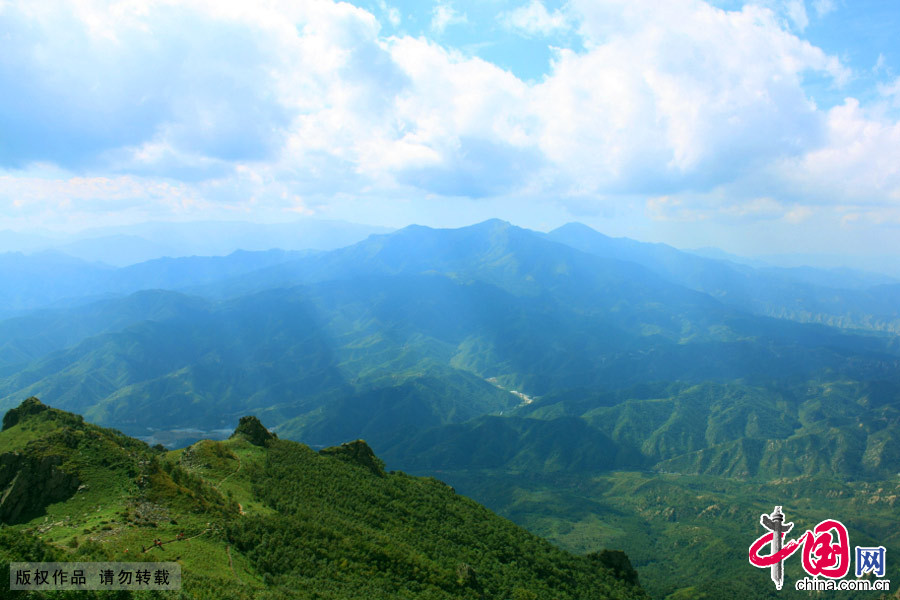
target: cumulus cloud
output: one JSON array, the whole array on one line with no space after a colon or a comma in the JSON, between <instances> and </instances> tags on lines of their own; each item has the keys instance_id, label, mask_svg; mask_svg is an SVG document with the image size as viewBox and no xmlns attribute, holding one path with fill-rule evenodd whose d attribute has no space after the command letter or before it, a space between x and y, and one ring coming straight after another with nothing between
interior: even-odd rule
<instances>
[{"instance_id":1,"label":"cumulus cloud","mask_svg":"<svg viewBox=\"0 0 900 600\"><path fill-rule=\"evenodd\" d=\"M785 27L800 33L804 32L809 24L809 14L807 10L807 4L805 0L751 0L750 4L770 10L779 17ZM814 9L818 17L822 17L833 9L833 4L830 8L827 3L820 5L814 2Z\"/></svg>"},{"instance_id":2,"label":"cumulus cloud","mask_svg":"<svg viewBox=\"0 0 900 600\"><path fill-rule=\"evenodd\" d=\"M267 159L280 147L278 133L289 121L289 114L271 92L276 87L275 72L259 67L276 62L278 48L265 43L257 22L240 22L226 15L211 15L198 6L155 5L47 2L37 8L31 3L9 3L0 15L0 28L11 33L0 41L5 59L0 65L0 75L5 91L0 100L0 128L7 134L0 150L0 163L17 167L35 160L47 160L72 168L89 168L105 162L106 153L149 144L176 146L181 153L226 161Z\"/></svg>"},{"instance_id":3,"label":"cumulus cloud","mask_svg":"<svg viewBox=\"0 0 900 600\"><path fill-rule=\"evenodd\" d=\"M390 6L383 0L379 0L378 3L379 8L386 17L393 27L398 27L402 21L402 17L400 11L396 7Z\"/></svg>"},{"instance_id":4,"label":"cumulus cloud","mask_svg":"<svg viewBox=\"0 0 900 600\"><path fill-rule=\"evenodd\" d=\"M7 2L0 13L0 69L0 170L8 202L50 203L53 196L84 198L78 190L93 190L112 201L143 197L157 203L163 193L179 199L167 209L317 210L334 197L410 197L414 196L568 198L581 209L622 196L652 198L645 210L660 218L801 219L815 202L888 203L900 200L897 172L900 126L889 114L851 99L827 111L816 106L803 87L810 73L841 87L852 75L842 62L798 36L809 21L804 2L752 3L731 12L698 0L571 0L561 12L534 0L504 15L506 25L533 36L568 28L580 37L578 49L555 48L549 71L539 82L524 82L505 69L422 37L385 36L375 15L352 5L324 0L249 3L236 0ZM431 16L435 33L467 19L448 4L438 3ZM43 183L32 166L47 163L61 167L57 185ZM101 177L128 191L119 196L75 181ZM899 83L882 85L882 105L897 104ZM386 2L380 2L383 19L400 19ZM818 16L834 7L825 1L812 4Z\"/></svg>"},{"instance_id":5,"label":"cumulus cloud","mask_svg":"<svg viewBox=\"0 0 900 600\"><path fill-rule=\"evenodd\" d=\"M433 14L431 22L431 30L438 33L443 33L449 25L459 24L467 22L467 15L458 13L450 4L438 3L433 7Z\"/></svg>"},{"instance_id":6,"label":"cumulus cloud","mask_svg":"<svg viewBox=\"0 0 900 600\"><path fill-rule=\"evenodd\" d=\"M819 18L823 17L832 12L836 9L836 6L834 0L813 0L813 5L817 15Z\"/></svg>"},{"instance_id":7,"label":"cumulus cloud","mask_svg":"<svg viewBox=\"0 0 900 600\"><path fill-rule=\"evenodd\" d=\"M18 173L14 175L0 175L0 210L10 226L40 223L45 226L65 226L75 222L103 225L104 215L114 215L109 224L113 224L125 214L134 220L150 220L162 212L174 216L181 214L193 214L211 208L212 204L195 188L176 181L154 180L131 176L67 176L60 174L48 178L46 173Z\"/></svg>"},{"instance_id":8,"label":"cumulus cloud","mask_svg":"<svg viewBox=\"0 0 900 600\"><path fill-rule=\"evenodd\" d=\"M895 108L900 108L900 76L892 82L885 84L878 84L878 90L881 96L885 98Z\"/></svg>"},{"instance_id":9,"label":"cumulus cloud","mask_svg":"<svg viewBox=\"0 0 900 600\"><path fill-rule=\"evenodd\" d=\"M785 8L789 19L796 29L801 32L805 30L809 23L809 19L806 10L805 0L789 0L786 4Z\"/></svg>"},{"instance_id":10,"label":"cumulus cloud","mask_svg":"<svg viewBox=\"0 0 900 600\"><path fill-rule=\"evenodd\" d=\"M743 199L725 198L716 193L700 195L669 195L650 197L645 203L645 214L654 221L685 222L700 222L707 221L730 224L764 222L800 223L812 217L814 212L811 206L784 203L769 196L748 197Z\"/></svg>"},{"instance_id":11,"label":"cumulus cloud","mask_svg":"<svg viewBox=\"0 0 900 600\"><path fill-rule=\"evenodd\" d=\"M823 117L803 91L802 79L806 71L816 71L840 80L847 76L839 61L782 29L772 11L751 5L738 12L725 11L698 1L686 0L664 4L637 0L626 2L572 2L573 8L582 14L581 32L589 49L585 52L559 51L551 77L535 88L536 112L543 114L540 142L545 154L564 169L578 188L653 192L683 188L707 189L733 179L767 161L801 153L817 145L823 136Z\"/></svg>"},{"instance_id":12,"label":"cumulus cloud","mask_svg":"<svg viewBox=\"0 0 900 600\"><path fill-rule=\"evenodd\" d=\"M801 156L786 160L779 165L778 173L793 189L796 196L816 199L820 203L836 205L849 204L879 210L883 207L900 201L900 122L886 119L880 111L863 108L857 100L851 98L827 112L825 143Z\"/></svg>"},{"instance_id":13,"label":"cumulus cloud","mask_svg":"<svg viewBox=\"0 0 900 600\"><path fill-rule=\"evenodd\" d=\"M565 15L559 10L554 10L551 14L540 0L532 0L528 4L520 6L508 13L501 15L501 22L508 28L530 35L548 35L555 31L568 29L570 25Z\"/></svg>"}]
</instances>

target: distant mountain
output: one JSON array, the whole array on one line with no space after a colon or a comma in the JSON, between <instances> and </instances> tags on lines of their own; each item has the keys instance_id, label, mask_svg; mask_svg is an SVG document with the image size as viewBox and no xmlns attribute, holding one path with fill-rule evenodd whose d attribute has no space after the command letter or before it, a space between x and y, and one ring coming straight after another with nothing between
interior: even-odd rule
<instances>
[{"instance_id":1,"label":"distant mountain","mask_svg":"<svg viewBox=\"0 0 900 600\"><path fill-rule=\"evenodd\" d=\"M12 408L31 395L147 440L192 448L179 453L190 473L213 473L219 483L238 469L230 455L250 457L234 442L193 444L209 432L227 435L239 417L255 414L280 436L322 447L365 436L368 442L324 453L382 480L385 475L371 448L392 467L449 478L503 514L571 549L586 553L617 539L646 570L653 594L660 598L770 598L772 585L766 573L746 574L746 559L730 552L745 543L761 511L792 502L803 519L846 515L856 539L897 548L895 475L900 471L900 341L895 333L895 284L869 286L868 274L749 267L681 252L671 247L609 238L577 224L545 235L494 220L451 231L414 226L325 252L237 252L228 256L161 259L117 269L58 255L6 257L12 298L21 302L22 315L0 321L0 407ZM259 464L234 478L242 506L291 512L307 491L280 483L311 478L290 463L322 465L323 456L306 450L282 455L278 478L260 478ZM274 541L261 524L253 530L229 530L231 549L242 553L234 569L284 584L299 566L253 550ZM372 559L412 573L431 572L410 553ZM173 469L197 498L218 506L189 475ZM294 522L277 520L276 528L294 533ZM821 499L834 514L825 515L813 506ZM62 273L57 282L33 268ZM59 474L61 489L69 491L72 481ZM379 487L378 498L397 498Z\"/></svg>"},{"instance_id":2,"label":"distant mountain","mask_svg":"<svg viewBox=\"0 0 900 600\"><path fill-rule=\"evenodd\" d=\"M718 260L722 260L757 268L770 267L774 265L757 258L743 256L724 251L715 247L703 247L699 248L683 249L683 251L703 257Z\"/></svg>"},{"instance_id":3,"label":"distant mountain","mask_svg":"<svg viewBox=\"0 0 900 600\"><path fill-rule=\"evenodd\" d=\"M766 480L802 476L825 476L852 480L890 478L900 469L900 380L863 383L838 382L754 387L740 384L656 385L656 394L639 389L603 395L572 391L550 396L519 407L510 417L484 417L464 423L433 428L386 447L382 454L392 463L419 471L494 468L527 473L584 472L618 469L630 469Z\"/></svg>"},{"instance_id":4,"label":"distant mountain","mask_svg":"<svg viewBox=\"0 0 900 600\"><path fill-rule=\"evenodd\" d=\"M372 234L390 232L390 228L361 225L342 221L307 218L287 223L267 224L233 221L153 222L124 226L96 228L51 239L17 234L10 236L5 245L7 250L18 250L30 252L37 250L53 250L90 262L99 262L119 267L164 257L225 256L239 250L258 251L277 249L292 251L315 250L330 250L356 243Z\"/></svg>"},{"instance_id":5,"label":"distant mountain","mask_svg":"<svg viewBox=\"0 0 900 600\"><path fill-rule=\"evenodd\" d=\"M900 267L897 263L896 255L887 254L881 255L825 254L793 253L789 254L766 254L756 257L770 265L785 268L799 268L810 267L825 271L835 271L850 270L889 277L895 280L900 279Z\"/></svg>"},{"instance_id":6,"label":"distant mountain","mask_svg":"<svg viewBox=\"0 0 900 600\"><path fill-rule=\"evenodd\" d=\"M0 232L0 254L12 252L23 252L30 253L46 249L59 241L47 235L31 233L25 233L8 230L4 230Z\"/></svg>"},{"instance_id":7,"label":"distant mountain","mask_svg":"<svg viewBox=\"0 0 900 600\"><path fill-rule=\"evenodd\" d=\"M238 251L223 257L203 257L161 258L122 268L115 268L96 262L91 263L57 252L47 252L31 255L16 253L0 254L0 280L5 284L0 290L0 318L24 314L33 309L76 306L142 290L164 289L177 290L228 278L308 255L310 252L270 250L262 252Z\"/></svg>"},{"instance_id":8,"label":"distant mountain","mask_svg":"<svg viewBox=\"0 0 900 600\"><path fill-rule=\"evenodd\" d=\"M0 555L4 567L13 561L176 561L182 566L182 593L193 598L345 599L386 597L579 599L584 598L647 599L625 554L600 548L584 557L570 554L502 519L438 481L387 471L365 442L360 440L316 452L301 444L277 439L255 418L244 418L226 442L201 441L179 451L165 452L111 430L86 423L80 416L56 410L31 397L4 416L0 442ZM80 592L80 597L106 597L105 592Z\"/></svg>"},{"instance_id":9,"label":"distant mountain","mask_svg":"<svg viewBox=\"0 0 900 600\"><path fill-rule=\"evenodd\" d=\"M813 322L841 327L900 332L900 285L888 277L850 270L825 270L809 268L782 268L768 267L756 268L728 261L706 258L662 244L648 244L624 238L610 238L580 223L570 223L547 234L548 238L600 257L629 261L642 266L671 282L708 294L725 304L757 314L805 322Z\"/></svg>"},{"instance_id":10,"label":"distant mountain","mask_svg":"<svg viewBox=\"0 0 900 600\"><path fill-rule=\"evenodd\" d=\"M89 263L58 252L45 252L28 255L17 252L0 253L0 318L8 317L63 300L77 298L87 301L95 300L103 296L104 284L114 270L108 266L96 263Z\"/></svg>"},{"instance_id":11,"label":"distant mountain","mask_svg":"<svg viewBox=\"0 0 900 600\"><path fill-rule=\"evenodd\" d=\"M75 346L84 339L104 333L119 331L141 321L156 321L174 318L179 314L190 313L207 308L208 302L196 297L190 298L178 293L155 290L135 293L127 297L99 301L68 309L45 309L29 312L23 316L0 321L0 375L14 373L29 363L42 358L51 353Z\"/></svg>"},{"instance_id":12,"label":"distant mountain","mask_svg":"<svg viewBox=\"0 0 900 600\"><path fill-rule=\"evenodd\" d=\"M193 254L185 252L175 246L153 241L137 235L115 234L96 237L89 237L56 245L52 249L58 252L90 262L97 262L116 267L126 266L163 257L175 257ZM203 253L208 255L212 253Z\"/></svg>"},{"instance_id":13,"label":"distant mountain","mask_svg":"<svg viewBox=\"0 0 900 600\"><path fill-rule=\"evenodd\" d=\"M320 445L364 435L378 448L428 429L507 411L523 401L513 391L537 397L575 388L616 390L650 381L808 380L823 373L855 379L890 376L900 364L898 350L889 338L846 334L834 329L747 315L708 296L672 283L635 263L590 255L503 222L489 222L455 231L414 227L331 252L296 256L283 253L242 253L223 258L164 259L113 271L119 290L147 281L180 286L192 278L214 282L191 288L197 296L151 291L83 307L41 312L0 323L6 337L0 354L0 406L12 406L31 394L51 398L60 406L135 435L155 435L154 430L185 428L213 431L249 411L276 423L280 433Z\"/></svg>"}]
</instances>

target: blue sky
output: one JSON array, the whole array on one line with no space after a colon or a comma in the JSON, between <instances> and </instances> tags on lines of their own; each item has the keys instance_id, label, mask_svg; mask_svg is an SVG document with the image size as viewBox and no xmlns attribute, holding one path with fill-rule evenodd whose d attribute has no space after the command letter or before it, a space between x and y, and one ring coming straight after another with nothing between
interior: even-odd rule
<instances>
[{"instance_id":1,"label":"blue sky","mask_svg":"<svg viewBox=\"0 0 900 600\"><path fill-rule=\"evenodd\" d=\"M364 0L351 4L327 0L248 2L233 0L78 2L0 0L0 230L66 230L158 220L234 219L274 223L308 216L398 227L411 223L454 227L494 217L544 231L576 219L607 233L687 247L714 246L745 254L785 252L891 255L900 253L900 14L900 3L839 0L613 0L444 2Z\"/></svg>"}]
</instances>

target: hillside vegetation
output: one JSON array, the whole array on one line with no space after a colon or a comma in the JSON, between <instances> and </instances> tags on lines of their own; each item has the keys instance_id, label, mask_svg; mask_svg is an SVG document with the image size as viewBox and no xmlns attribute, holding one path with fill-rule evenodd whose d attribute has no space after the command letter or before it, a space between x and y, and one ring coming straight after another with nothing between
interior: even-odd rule
<instances>
[{"instance_id":1,"label":"hillside vegetation","mask_svg":"<svg viewBox=\"0 0 900 600\"><path fill-rule=\"evenodd\" d=\"M0 302L19 316L0 320L0 410L15 407L31 395L162 448L149 452L133 440L106 449L98 467L65 457L64 448L93 448L106 438L41 423L33 433L11 424L2 443L34 442L35 452L7 456L4 472L38 474L51 483L13 489L3 518L35 529L59 522L54 507L119 493L116 510L144 523L161 496L197 509L197 544L233 559L222 577L297 594L290 581L309 577L313 566L327 574L336 594L374 593L371 584L388 593L444 594L463 588L529 597L555 587L578 598L584 557L559 571L515 553L485 557L426 545L456 534L464 545L481 538L452 519L463 503L442 486L390 472L393 468L446 481L500 514L580 556L604 549L626 549L654 599L767 597L773 589L765 574L747 565L745 545L756 536L760 513L780 504L801 524L834 517L849 523L853 539L897 551L900 459L900 317L896 279L866 272L758 267L702 257L662 245L610 238L577 223L543 234L494 220L453 230L413 226L326 252L240 252L224 257L161 259L120 269L46 257L0 256L8 282ZM141 540L119 530L99 498L83 508L133 547ZM54 524L45 536L53 548L82 540L92 521L75 532ZM498 528L496 538L555 557L553 548ZM247 414L271 425L277 441L247 420L240 435L224 440ZM330 501L314 517L303 511L321 501L305 494L316 486ZM360 483L346 498L339 486L349 465ZM373 551L387 526L397 545L383 555ZM411 536L418 519L431 523L436 537ZM608 552L593 557L625 576L619 560ZM546 587L517 589L509 582L534 579ZM345 548L340 541L358 533L367 542ZM409 522L387 515L385 507L409 512ZM434 519L433 512L447 512L451 528ZM281 560L263 549L288 546ZM405 498L430 497L408 508ZM47 524L33 521L44 510Z\"/></svg>"},{"instance_id":2,"label":"hillside vegetation","mask_svg":"<svg viewBox=\"0 0 900 600\"><path fill-rule=\"evenodd\" d=\"M181 562L184 582L183 598L472 598L645 598L623 554L607 551L578 556L566 552L499 517L436 480L387 471L365 443L358 441L317 452L299 443L276 439L254 418L243 419L230 439L222 441L201 441L177 451L165 452L29 398L6 415L0 438L0 482L2 486L0 551L3 561L140 560ZM70 483L53 494L41 483L47 475Z\"/></svg>"}]
</instances>

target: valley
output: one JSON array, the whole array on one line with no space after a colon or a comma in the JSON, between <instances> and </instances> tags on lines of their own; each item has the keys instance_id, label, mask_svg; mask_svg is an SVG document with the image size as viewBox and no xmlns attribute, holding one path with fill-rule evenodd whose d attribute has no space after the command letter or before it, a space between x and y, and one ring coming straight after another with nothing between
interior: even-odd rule
<instances>
[{"instance_id":1,"label":"valley","mask_svg":"<svg viewBox=\"0 0 900 600\"><path fill-rule=\"evenodd\" d=\"M0 321L0 409L16 409L28 397L122 433L117 443L149 453L135 437L157 445L147 459L161 471L128 466L130 458L105 459L119 474L65 499L47 496L44 517L7 516L44 541L47 555L84 546L83 534L100 546L112 540L138 547L152 521L166 540L183 527L164 524L178 509L219 515L219 530L192 523L191 538L201 555L217 553L222 572L203 584L213 590L243 572L248 598L264 589L290 590L300 572L315 589L335 580L335 598L360 592L355 579L375 559L379 588L469 597L445 581L452 569L406 535L427 523L437 538L456 535L439 522L403 507L399 497L427 485L397 474L383 490L380 478L392 470L437 479L553 544L539 550L581 558L624 550L646 594L655 599L776 597L767 572L747 564L747 547L760 535L759 516L780 504L801 530L829 517L843 520L854 543L900 551L897 499L900 495L900 344L896 335L892 283L859 274L764 269L685 253L670 247L609 238L577 224L544 235L495 220L459 229L411 227L329 251L242 253L214 259L161 259L103 272L108 285L103 298L77 297L51 307L40 305ZM345 506L326 547L297 546L306 563L253 551L280 529L315 538L312 516L340 493L326 480L344 476L326 468L319 491L286 485L300 476L287 465L267 484L260 451L227 437L246 414L259 419L279 436L278 451L301 457L327 455L351 440L365 439L365 462L377 477L353 492L388 522L406 513L411 521L397 521L398 550L379 554L381 535L357 524L355 508ZM519 573L492 566L474 569L495 590L512 590ZM301 496L317 508L298 521L292 515ZM145 478L165 502L139 500ZM13 426L7 452L30 441ZM800 575L799 561L786 566L788 584ZM889 558L887 577L900 581L896 563ZM460 553L477 542L459 538ZM264 490L293 488L290 497ZM351 539L368 536L358 552Z\"/></svg>"}]
</instances>

